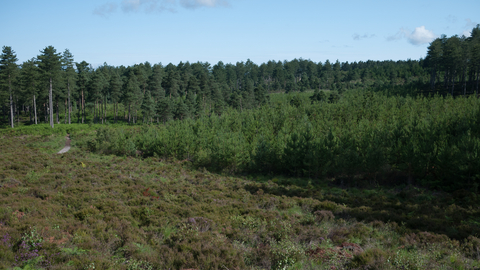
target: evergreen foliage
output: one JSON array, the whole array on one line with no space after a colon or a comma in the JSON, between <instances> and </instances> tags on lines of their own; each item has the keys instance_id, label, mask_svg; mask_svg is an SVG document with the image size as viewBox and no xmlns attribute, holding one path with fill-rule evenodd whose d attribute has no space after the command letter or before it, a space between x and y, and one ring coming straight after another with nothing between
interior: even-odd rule
<instances>
[{"instance_id":1,"label":"evergreen foliage","mask_svg":"<svg viewBox=\"0 0 480 270\"><path fill-rule=\"evenodd\" d=\"M9 115L11 128L14 128L14 106L13 99L14 91L12 88L13 80L15 79L15 75L17 70L17 65L16 63L18 60L16 56L15 51L13 51L11 47L7 46L3 46L0 61L0 84L2 96L3 101L8 94L9 100L10 113Z\"/></svg>"},{"instance_id":2,"label":"evergreen foliage","mask_svg":"<svg viewBox=\"0 0 480 270\"><path fill-rule=\"evenodd\" d=\"M50 117L49 123L53 129L54 126L54 118L53 95L53 85L56 84L55 94L59 94L60 90L61 79L60 75L61 67L61 54L56 52L56 49L52 46L48 46L42 51L39 52L43 53L37 57L39 61L38 65L42 73L44 85L48 85L49 92L48 97L48 113ZM57 109L58 112L58 106Z\"/></svg>"},{"instance_id":3,"label":"evergreen foliage","mask_svg":"<svg viewBox=\"0 0 480 270\"><path fill-rule=\"evenodd\" d=\"M353 183L366 179L383 181L393 177L402 183L416 183L447 190L455 190L461 188L474 188L480 179L476 169L480 164L476 158L480 153L480 122L480 104L475 97L458 99L436 96L429 98L391 97L366 91L354 91L334 102L309 104L308 96L297 95L274 102L279 106L265 106L255 109L239 111L230 108L219 117L203 116L195 120L174 121L158 126L152 126L127 135L134 139L136 148L146 155L154 155L166 158L189 159L197 166L232 172L259 172L311 177L341 177ZM183 99L177 99L174 114L175 118L183 119ZM169 102L158 113L165 122L172 115ZM114 136L107 136L112 142L105 142L103 151L109 151L108 143L115 144ZM102 133L116 132L111 128Z\"/></svg>"}]
</instances>

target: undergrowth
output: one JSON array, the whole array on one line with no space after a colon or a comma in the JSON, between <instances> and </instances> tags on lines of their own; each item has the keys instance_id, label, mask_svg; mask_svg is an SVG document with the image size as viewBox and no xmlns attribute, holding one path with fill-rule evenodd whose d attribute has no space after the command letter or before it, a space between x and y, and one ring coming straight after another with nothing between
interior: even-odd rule
<instances>
[{"instance_id":1,"label":"undergrowth","mask_svg":"<svg viewBox=\"0 0 480 270\"><path fill-rule=\"evenodd\" d=\"M158 157L141 158L96 154L77 147L62 155L55 154L67 130L56 134L40 133L2 132L0 143L0 260L0 269L474 269L480 267L479 212L477 194L463 190L453 193L435 192L410 185L391 187L373 184L369 187L353 187L334 179L326 179L313 183L307 179L269 176L238 176L224 175L190 167L188 161L163 160ZM71 129L72 144L95 136L93 128Z\"/></svg>"}]
</instances>

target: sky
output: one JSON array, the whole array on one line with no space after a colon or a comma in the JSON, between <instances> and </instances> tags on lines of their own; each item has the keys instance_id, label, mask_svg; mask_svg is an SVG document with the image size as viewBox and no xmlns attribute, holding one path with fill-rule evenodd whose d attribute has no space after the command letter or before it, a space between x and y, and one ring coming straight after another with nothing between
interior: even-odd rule
<instances>
[{"instance_id":1,"label":"sky","mask_svg":"<svg viewBox=\"0 0 480 270\"><path fill-rule=\"evenodd\" d=\"M114 66L129 66L140 63L163 64L184 62L235 63L250 60L259 65L270 60L279 61L298 59L309 59L315 62L336 61L347 62L374 60L417 60L425 57L429 43L442 35L469 35L472 28L480 22L480 0L404 0L400 1L386 0L208 0L0 0L0 23L3 27L0 33L0 46L11 46L16 53L20 64L39 55L41 50L51 45L59 52L69 49L76 62L86 61L96 67L105 63Z\"/></svg>"}]
</instances>

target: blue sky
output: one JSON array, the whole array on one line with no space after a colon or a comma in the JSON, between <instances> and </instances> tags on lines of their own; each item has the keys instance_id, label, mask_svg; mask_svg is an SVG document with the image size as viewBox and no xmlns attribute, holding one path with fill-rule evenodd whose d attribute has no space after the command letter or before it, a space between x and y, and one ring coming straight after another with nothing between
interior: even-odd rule
<instances>
[{"instance_id":1,"label":"blue sky","mask_svg":"<svg viewBox=\"0 0 480 270\"><path fill-rule=\"evenodd\" d=\"M467 34L479 21L480 0L395 1L391 0L329 0L299 0L295 1L269 0L84 0L1 0L0 22L3 27L0 33L0 46L11 46L16 53L20 63L40 54L40 50L52 44L60 53L68 47L77 62L84 60L95 66L105 63L116 66L123 65L127 66L146 61L163 64L185 62L234 63L249 59L258 64L271 60L280 61L298 58L309 59L315 62L336 61L397 60L418 59L425 56L429 42L442 34L449 36Z\"/></svg>"}]
</instances>

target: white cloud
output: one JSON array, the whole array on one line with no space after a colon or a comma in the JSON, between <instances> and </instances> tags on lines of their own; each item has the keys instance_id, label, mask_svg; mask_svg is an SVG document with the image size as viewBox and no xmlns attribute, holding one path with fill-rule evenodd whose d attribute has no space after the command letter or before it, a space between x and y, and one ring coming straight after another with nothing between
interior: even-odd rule
<instances>
[{"instance_id":1,"label":"white cloud","mask_svg":"<svg viewBox=\"0 0 480 270\"><path fill-rule=\"evenodd\" d=\"M180 6L187 9L195 9L205 7L212 8L221 6L225 7L229 6L229 0L122 0L121 2L118 0L119 4L112 2L107 3L97 7L94 9L93 14L101 16L106 17L107 14L112 13L116 11L118 4L121 8L124 13L133 12L137 12L142 11L147 13L156 12L168 11L172 12L176 12L176 7Z\"/></svg>"},{"instance_id":2,"label":"white cloud","mask_svg":"<svg viewBox=\"0 0 480 270\"><path fill-rule=\"evenodd\" d=\"M407 34L406 36L409 42L414 45L419 45L429 43L434 40L437 36L431 31L426 29L425 26L419 26L421 27L416 27L414 31L411 34Z\"/></svg>"},{"instance_id":3,"label":"white cloud","mask_svg":"<svg viewBox=\"0 0 480 270\"><path fill-rule=\"evenodd\" d=\"M395 35L387 37L387 41L391 41L398 40L405 38L409 41L408 42L414 45L420 45L429 43L438 37L431 30L427 30L424 25L419 27L416 27L414 31L412 32L402 28Z\"/></svg>"},{"instance_id":4,"label":"white cloud","mask_svg":"<svg viewBox=\"0 0 480 270\"><path fill-rule=\"evenodd\" d=\"M460 36L464 36L468 38L469 37L471 36L471 30L464 30L460 35Z\"/></svg>"}]
</instances>

